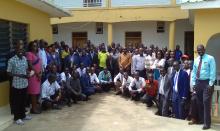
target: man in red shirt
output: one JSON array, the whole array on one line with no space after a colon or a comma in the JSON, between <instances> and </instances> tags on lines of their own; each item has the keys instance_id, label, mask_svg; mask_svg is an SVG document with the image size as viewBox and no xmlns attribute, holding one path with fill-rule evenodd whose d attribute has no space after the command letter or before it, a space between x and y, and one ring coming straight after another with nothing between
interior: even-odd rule
<instances>
[{"instance_id":1,"label":"man in red shirt","mask_svg":"<svg viewBox=\"0 0 220 131\"><path fill-rule=\"evenodd\" d=\"M144 90L146 92L144 96L141 98L142 102L147 104L148 107L154 106L152 105L154 104L153 101L156 101L156 98L158 90L158 81L153 79L155 78L154 77L152 73L151 73L149 74L148 75L148 80L146 80L146 86Z\"/></svg>"}]
</instances>

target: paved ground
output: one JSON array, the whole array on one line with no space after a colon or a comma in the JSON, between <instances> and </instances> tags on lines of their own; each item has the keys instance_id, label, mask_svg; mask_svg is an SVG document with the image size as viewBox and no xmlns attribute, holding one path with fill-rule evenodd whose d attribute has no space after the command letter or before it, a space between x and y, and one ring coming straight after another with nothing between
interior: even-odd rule
<instances>
[{"instance_id":1,"label":"paved ground","mask_svg":"<svg viewBox=\"0 0 220 131\"><path fill-rule=\"evenodd\" d=\"M156 116L154 114L155 109L148 109L145 105L141 103L137 103L112 94L96 94L98 95L92 96L92 100L88 102L82 102L69 108L66 107L60 111L55 111L55 110L42 113L41 115L35 115L31 121L26 122L24 126L11 125L4 131L147 131L179 131L177 130L186 131L201 131L201 125L189 126L187 125L187 121L177 120L169 118L165 118ZM220 131L220 125L214 125L210 131Z\"/></svg>"}]
</instances>

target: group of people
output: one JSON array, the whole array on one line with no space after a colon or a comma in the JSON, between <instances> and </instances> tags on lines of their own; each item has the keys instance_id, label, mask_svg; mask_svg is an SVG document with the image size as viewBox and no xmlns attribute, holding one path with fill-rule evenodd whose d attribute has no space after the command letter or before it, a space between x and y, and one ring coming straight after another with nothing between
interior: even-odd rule
<instances>
[{"instance_id":1,"label":"group of people","mask_svg":"<svg viewBox=\"0 0 220 131\"><path fill-rule=\"evenodd\" d=\"M21 40L15 46L15 52L8 61L8 66L7 71L11 79L11 110L14 115L14 120L16 124L23 125L25 120L29 120L32 118L28 115L25 115L25 108L30 102L31 108L30 112L34 114L40 114L42 111L50 109L60 109L65 104L69 106L80 101L86 101L90 100L90 96L96 93L108 92L111 90L115 91L115 94L130 98L135 101L140 101L146 104L149 108L155 105L158 110L155 114L160 116L173 117L179 119L186 119L191 120L190 125L195 124L204 124L203 129L209 129L211 125L211 99L216 77L216 66L214 57L205 53L205 47L198 44L197 51L199 55L193 62L187 55L183 55L178 44L175 50L171 51L166 48L160 49L152 45L149 47L144 46L133 48L132 47L124 48L117 44L112 43L111 46L107 46L103 43L96 48L89 40L84 48L71 48L63 42L56 42L50 46L43 40L36 40L29 43L27 51L24 53L24 46Z\"/></svg>"}]
</instances>

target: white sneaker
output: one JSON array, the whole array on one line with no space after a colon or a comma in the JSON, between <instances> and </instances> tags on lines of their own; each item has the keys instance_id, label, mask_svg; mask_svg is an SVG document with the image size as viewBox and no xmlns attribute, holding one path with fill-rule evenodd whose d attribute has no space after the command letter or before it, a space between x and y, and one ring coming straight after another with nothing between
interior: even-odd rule
<instances>
[{"instance_id":1,"label":"white sneaker","mask_svg":"<svg viewBox=\"0 0 220 131\"><path fill-rule=\"evenodd\" d=\"M26 117L22 119L25 120L31 120L33 118L29 115L26 115Z\"/></svg>"},{"instance_id":2,"label":"white sneaker","mask_svg":"<svg viewBox=\"0 0 220 131\"><path fill-rule=\"evenodd\" d=\"M20 125L24 125L24 122L20 119L19 119L15 121L15 124Z\"/></svg>"}]
</instances>

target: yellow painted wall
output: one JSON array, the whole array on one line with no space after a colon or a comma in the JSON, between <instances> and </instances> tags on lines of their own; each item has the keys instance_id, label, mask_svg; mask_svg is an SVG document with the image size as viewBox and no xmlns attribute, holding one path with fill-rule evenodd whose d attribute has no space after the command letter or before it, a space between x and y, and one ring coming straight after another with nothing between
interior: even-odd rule
<instances>
[{"instance_id":1,"label":"yellow painted wall","mask_svg":"<svg viewBox=\"0 0 220 131\"><path fill-rule=\"evenodd\" d=\"M9 82L4 82L0 83L0 107L8 104L9 100Z\"/></svg>"},{"instance_id":2,"label":"yellow painted wall","mask_svg":"<svg viewBox=\"0 0 220 131\"><path fill-rule=\"evenodd\" d=\"M120 22L141 21L173 21L179 19L186 19L190 16L189 15L187 10L181 10L179 6L156 7L146 7L142 6L144 7L133 7L113 8L102 8L80 9L76 9L72 10L73 16L71 17L64 17L60 19L58 18L52 18L51 21L52 24L70 23L73 22L102 22L111 23Z\"/></svg>"},{"instance_id":3,"label":"yellow painted wall","mask_svg":"<svg viewBox=\"0 0 220 131\"><path fill-rule=\"evenodd\" d=\"M43 38L44 39L50 43L52 42L52 31L50 23L49 15L45 13L31 7L23 4L14 0L0 0L0 19L1 19L18 22L28 24L29 28L29 40L39 39ZM2 106L8 104L9 88L9 83L7 82L4 82L0 83L0 106Z\"/></svg>"},{"instance_id":4,"label":"yellow painted wall","mask_svg":"<svg viewBox=\"0 0 220 131\"><path fill-rule=\"evenodd\" d=\"M29 6L23 4L14 0L0 0L0 19L2 19L19 22L28 24L30 29L29 36L30 40L40 39L42 38L46 40L50 43L52 42L52 31L50 23L49 15L43 12Z\"/></svg>"},{"instance_id":5,"label":"yellow painted wall","mask_svg":"<svg viewBox=\"0 0 220 131\"><path fill-rule=\"evenodd\" d=\"M209 39L214 35L218 33L220 33L220 9L207 9L203 10L195 10L194 13L195 17L194 28L195 37L194 42L195 47L194 45L195 51L198 44L204 44L206 46ZM197 55L195 52L195 56Z\"/></svg>"}]
</instances>

